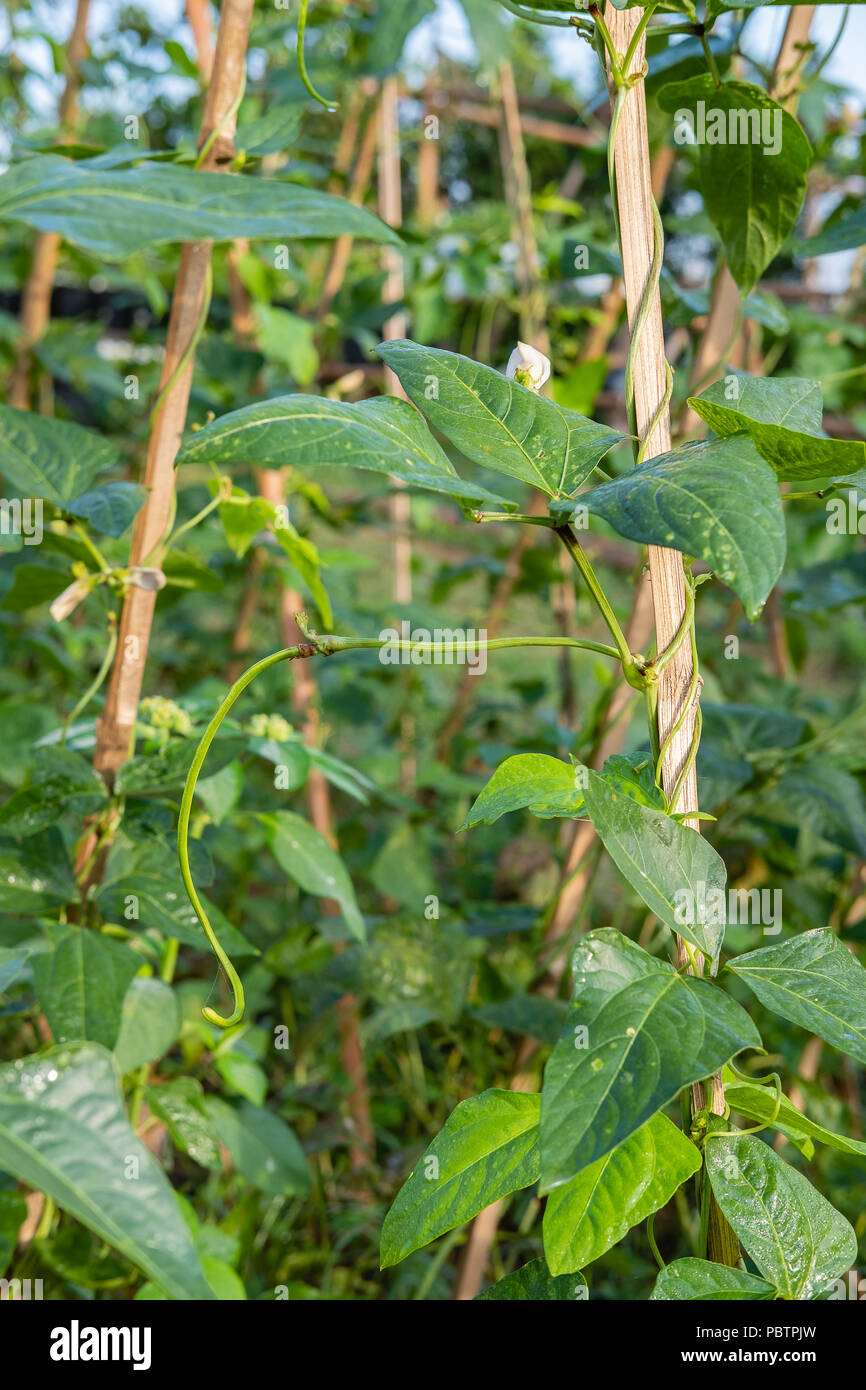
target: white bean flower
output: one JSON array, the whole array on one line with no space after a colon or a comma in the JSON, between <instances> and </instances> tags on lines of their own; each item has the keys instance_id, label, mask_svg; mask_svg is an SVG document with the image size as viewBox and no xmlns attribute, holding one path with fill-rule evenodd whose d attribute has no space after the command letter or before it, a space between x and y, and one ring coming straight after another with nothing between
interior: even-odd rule
<instances>
[{"instance_id":1,"label":"white bean flower","mask_svg":"<svg viewBox=\"0 0 866 1390\"><path fill-rule=\"evenodd\" d=\"M546 356L534 347L518 341L516 348L512 352L506 368L506 376L531 389L538 391L544 385L551 375L551 362Z\"/></svg>"}]
</instances>

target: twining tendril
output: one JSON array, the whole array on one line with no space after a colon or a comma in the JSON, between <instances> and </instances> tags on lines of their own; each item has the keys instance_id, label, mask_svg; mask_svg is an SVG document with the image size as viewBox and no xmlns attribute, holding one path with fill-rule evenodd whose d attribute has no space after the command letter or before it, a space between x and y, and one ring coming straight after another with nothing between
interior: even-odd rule
<instances>
[{"instance_id":1,"label":"twining tendril","mask_svg":"<svg viewBox=\"0 0 866 1390\"><path fill-rule=\"evenodd\" d=\"M226 1018L209 1006L202 1010L207 1021L221 1028L234 1026L242 1020L245 1004L243 986L238 974L216 935L192 880L189 855L189 827L194 794L207 753L224 720L238 698L260 673L283 661L316 656L327 656L341 651L389 648L434 658L438 654L453 657L466 653L527 647L564 647L588 650L617 659L620 654L616 647L588 640L559 637L527 637L499 638L481 642L471 642L461 639L445 642L319 636L311 630L304 614L295 614L296 622L307 640L299 645L281 649L248 668L231 687L202 735L188 772L182 797L178 822L177 845L181 876L192 907L210 945L231 986L233 999L231 1012Z\"/></svg>"}]
</instances>

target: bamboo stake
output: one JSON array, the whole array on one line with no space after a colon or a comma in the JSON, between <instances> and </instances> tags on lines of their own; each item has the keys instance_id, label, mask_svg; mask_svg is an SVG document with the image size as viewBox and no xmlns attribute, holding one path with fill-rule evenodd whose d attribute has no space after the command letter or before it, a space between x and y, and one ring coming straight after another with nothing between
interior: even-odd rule
<instances>
[{"instance_id":1,"label":"bamboo stake","mask_svg":"<svg viewBox=\"0 0 866 1390\"><path fill-rule=\"evenodd\" d=\"M144 480L150 495L135 524L129 565L142 565L165 538L174 492L174 463L184 427L194 367L194 352L182 370L177 370L194 339L205 311L212 245L211 241L184 243L170 314L165 355L160 380L160 391L166 391L158 406L150 438ZM155 593L130 586L124 600L117 651L102 716L98 722L94 765L110 783L130 753L155 605ZM206 170L225 168L234 154L235 108L244 79L247 41L254 0L223 0L211 81L208 89L199 139L199 149L216 133L201 165Z\"/></svg>"},{"instance_id":2,"label":"bamboo stake","mask_svg":"<svg viewBox=\"0 0 866 1390\"><path fill-rule=\"evenodd\" d=\"M9 404L22 409L29 409L31 402L30 382L32 367L32 348L44 331L49 320L51 299L61 235L53 232L38 232L35 237L30 271L22 295L19 319L22 333L16 347L16 360L9 385ZM67 77L65 88L59 104L59 126L68 130L75 125L77 113L77 98L80 85L80 66L87 53L86 30L91 0L78 0L75 19L66 51Z\"/></svg>"},{"instance_id":3,"label":"bamboo stake","mask_svg":"<svg viewBox=\"0 0 866 1390\"><path fill-rule=\"evenodd\" d=\"M371 178L378 140L378 116L375 109L368 119L360 144L358 155L348 191L348 200L357 206L363 203ZM335 240L320 293L317 315L320 319L326 314L344 279L353 243L353 236L343 233Z\"/></svg>"},{"instance_id":4,"label":"bamboo stake","mask_svg":"<svg viewBox=\"0 0 866 1390\"><path fill-rule=\"evenodd\" d=\"M628 319L631 332L650 279L655 243L645 91L643 81L636 82L623 106L615 152L615 170ZM645 441L644 456L647 460L669 450L671 442L669 409L660 410L667 385L660 295L656 285L636 348L634 368L635 412L638 434ZM684 642L661 674L658 690L658 738L663 747L685 708L681 729L671 737L661 768L664 791L670 799L687 764L694 733L700 689L690 698L693 669L690 645ZM648 549L658 651L666 650L673 641L685 613L685 584L681 552L652 545ZM716 1204L711 1202L708 1257L720 1263L735 1264L739 1256L739 1244ZM604 14L616 52L625 54L640 20L639 10L621 12L608 3ZM706 1106L716 1114L724 1114L724 1087L720 1072L706 1086L692 1086L693 1110ZM693 759L671 811L698 810L696 768ZM642 71L645 43L642 37L633 56L630 73ZM677 937L677 963L683 967L689 959L683 942ZM691 817L685 822L698 832L701 822Z\"/></svg>"}]
</instances>

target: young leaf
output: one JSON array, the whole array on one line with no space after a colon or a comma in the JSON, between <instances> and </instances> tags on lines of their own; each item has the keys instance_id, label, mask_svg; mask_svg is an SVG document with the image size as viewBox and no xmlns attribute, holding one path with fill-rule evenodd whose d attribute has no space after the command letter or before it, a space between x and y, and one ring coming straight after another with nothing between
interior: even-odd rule
<instances>
[{"instance_id":1,"label":"young leaf","mask_svg":"<svg viewBox=\"0 0 866 1390\"><path fill-rule=\"evenodd\" d=\"M776 477L744 432L724 439L689 443L631 469L579 498L578 503L552 505L551 514L565 518L579 505L608 522L619 533L635 541L677 549L705 561L740 598L750 619L756 618L782 570L786 549L785 523Z\"/></svg>"},{"instance_id":2,"label":"young leaf","mask_svg":"<svg viewBox=\"0 0 866 1390\"><path fill-rule=\"evenodd\" d=\"M303 1149L295 1134L278 1115L243 1101L237 1108L215 1096L206 1096L205 1110L220 1141L228 1150L235 1166L241 1176L267 1196L278 1197L308 1194L311 1185L309 1169Z\"/></svg>"},{"instance_id":3,"label":"young leaf","mask_svg":"<svg viewBox=\"0 0 866 1390\"><path fill-rule=\"evenodd\" d=\"M659 920L716 960L724 935L727 874L723 860L698 832L677 822L669 815L638 802L620 790L613 790L604 776L587 769L586 808L601 841L624 876Z\"/></svg>"},{"instance_id":4,"label":"young leaf","mask_svg":"<svg viewBox=\"0 0 866 1390\"><path fill-rule=\"evenodd\" d=\"M823 400L819 382L800 378L763 379L735 373L736 393L731 399L732 383L729 376L711 386L698 397L690 398L689 404L717 435L726 436L742 431L748 433L759 452L781 478L791 480L820 477L831 474L842 477L866 467L866 441L828 439L822 435Z\"/></svg>"},{"instance_id":5,"label":"young leaf","mask_svg":"<svg viewBox=\"0 0 866 1390\"><path fill-rule=\"evenodd\" d=\"M776 1291L773 1285L742 1270L687 1256L673 1262L660 1272L649 1301L673 1300L688 1301L728 1301L733 1300L764 1301L775 1299Z\"/></svg>"},{"instance_id":6,"label":"young leaf","mask_svg":"<svg viewBox=\"0 0 866 1390\"><path fill-rule=\"evenodd\" d=\"M576 817L584 813L584 798L575 781L575 768L560 759L540 754L517 754L508 758L499 766L475 801L460 829L464 830L481 823L490 825L510 811L526 808L540 818Z\"/></svg>"},{"instance_id":7,"label":"young leaf","mask_svg":"<svg viewBox=\"0 0 866 1390\"><path fill-rule=\"evenodd\" d=\"M557 1276L585 1267L617 1243L629 1230L666 1204L680 1185L701 1167L700 1150L668 1119L660 1113L616 1148L548 1195L543 1222L544 1254L552 1273Z\"/></svg>"},{"instance_id":8,"label":"young leaf","mask_svg":"<svg viewBox=\"0 0 866 1390\"><path fill-rule=\"evenodd\" d=\"M147 1087L146 1093L147 1104L153 1114L165 1121L173 1143L201 1166L218 1171L222 1168L218 1135L206 1110L204 1093L201 1084L191 1076L180 1076L169 1081Z\"/></svg>"},{"instance_id":9,"label":"young leaf","mask_svg":"<svg viewBox=\"0 0 866 1390\"><path fill-rule=\"evenodd\" d=\"M142 976L132 979L123 1001L120 1028L113 1048L115 1059L122 1074L126 1075L147 1063L157 1061L167 1053L177 1038L181 1024L180 1012L177 997L171 987L160 979Z\"/></svg>"},{"instance_id":10,"label":"young leaf","mask_svg":"<svg viewBox=\"0 0 866 1390\"><path fill-rule=\"evenodd\" d=\"M129 986L141 967L141 958L126 946L111 937L87 928L75 926L69 928L53 927L47 930L51 949L34 957L34 972L37 995L57 1044L89 1039L111 1049L115 1045L120 1027L124 998Z\"/></svg>"},{"instance_id":11,"label":"young leaf","mask_svg":"<svg viewBox=\"0 0 866 1390\"><path fill-rule=\"evenodd\" d=\"M471 1219L497 1199L536 1183L538 1176L538 1147L539 1095L492 1089L459 1104L402 1186L383 1223L381 1238L381 1265L383 1269L401 1262L407 1255Z\"/></svg>"},{"instance_id":12,"label":"young leaf","mask_svg":"<svg viewBox=\"0 0 866 1390\"><path fill-rule=\"evenodd\" d=\"M208 1300L214 1298L171 1189L158 1163L130 1126L124 1110L116 1066L110 1053L93 1042L51 1049L34 1059L0 1068L0 1168L46 1195L139 1267L175 1299ZM137 1180L128 1180L133 1164Z\"/></svg>"},{"instance_id":13,"label":"young leaf","mask_svg":"<svg viewBox=\"0 0 866 1390\"><path fill-rule=\"evenodd\" d=\"M320 833L301 817L292 812L284 811L260 816L270 848L281 868L306 892L338 902L349 932L360 941L365 940L365 928L351 881L341 859Z\"/></svg>"},{"instance_id":14,"label":"young leaf","mask_svg":"<svg viewBox=\"0 0 866 1390\"><path fill-rule=\"evenodd\" d=\"M40 415L0 404L0 472L24 495L45 499L60 508L86 493L96 475L117 464L120 455L115 445L106 439L74 423Z\"/></svg>"},{"instance_id":15,"label":"young leaf","mask_svg":"<svg viewBox=\"0 0 866 1390\"><path fill-rule=\"evenodd\" d=\"M377 352L397 376L407 394L419 409L466 457L498 473L503 473L532 485L553 498L571 496L609 450L625 436L619 432L575 413L524 387L495 370L452 352L426 348L408 340L396 340L378 345Z\"/></svg>"},{"instance_id":16,"label":"young leaf","mask_svg":"<svg viewBox=\"0 0 866 1390\"><path fill-rule=\"evenodd\" d=\"M478 1294L475 1301L586 1301L588 1297L586 1282L581 1273L570 1273L555 1278L543 1259L536 1259L505 1276L492 1286Z\"/></svg>"},{"instance_id":17,"label":"young leaf","mask_svg":"<svg viewBox=\"0 0 866 1390\"><path fill-rule=\"evenodd\" d=\"M265 238L280 242L306 238L330 239L343 234L399 245L400 237L374 215L347 200L279 178L234 177L151 161L126 169L111 169L89 161L75 162L55 154L43 154L11 167L0 182L0 221L20 221L39 230L58 232L71 244L109 260L122 260L146 247L176 241L254 239Z\"/></svg>"},{"instance_id":18,"label":"young leaf","mask_svg":"<svg viewBox=\"0 0 866 1390\"><path fill-rule=\"evenodd\" d=\"M866 971L830 929L816 929L777 944L742 955L729 962L726 968L743 980L768 1009L815 1034L862 1064L866 1064Z\"/></svg>"},{"instance_id":19,"label":"young leaf","mask_svg":"<svg viewBox=\"0 0 866 1390\"><path fill-rule=\"evenodd\" d=\"M615 931L606 929L588 934L573 954L574 996L563 1033L545 1068L541 1113L542 1187L546 1192L567 1182L629 1137L675 1097L684 1086L707 1077L743 1048L760 1046L758 1030L744 1010L715 984L679 975L670 964L655 959Z\"/></svg>"},{"instance_id":20,"label":"young leaf","mask_svg":"<svg viewBox=\"0 0 866 1390\"><path fill-rule=\"evenodd\" d=\"M339 402L315 396L299 394L258 402L224 415L187 438L178 456L178 464L204 461L221 465L243 463L258 467L292 466L308 470L331 466L362 468L475 504L509 505L479 486L462 480L416 410L406 402L393 397L374 398L356 403Z\"/></svg>"},{"instance_id":21,"label":"young leaf","mask_svg":"<svg viewBox=\"0 0 866 1390\"><path fill-rule=\"evenodd\" d=\"M734 1138L707 1138L704 1164L720 1208L761 1273L785 1299L803 1301L819 1297L857 1258L857 1238L849 1222L796 1170L782 1160L757 1135Z\"/></svg>"},{"instance_id":22,"label":"young leaf","mask_svg":"<svg viewBox=\"0 0 866 1390\"><path fill-rule=\"evenodd\" d=\"M674 115L676 124L685 128L689 115L697 142L699 179L707 213L721 236L730 271L743 293L752 290L793 229L805 196L807 175L813 157L810 143L798 122L761 88L741 81L728 81L717 87L711 74L706 73L664 86L657 96L662 110ZM710 139L724 131L724 142L710 143ZM702 111L706 118L706 130L701 121Z\"/></svg>"},{"instance_id":23,"label":"young leaf","mask_svg":"<svg viewBox=\"0 0 866 1390\"><path fill-rule=\"evenodd\" d=\"M866 1142L836 1134L810 1119L794 1106L786 1096L782 1095L777 1112L775 1092L771 1087L744 1082L731 1082L725 1085L725 1097L732 1111L761 1123L772 1123L774 1127L797 1143L804 1139L810 1142L814 1140L838 1151L866 1156Z\"/></svg>"}]
</instances>

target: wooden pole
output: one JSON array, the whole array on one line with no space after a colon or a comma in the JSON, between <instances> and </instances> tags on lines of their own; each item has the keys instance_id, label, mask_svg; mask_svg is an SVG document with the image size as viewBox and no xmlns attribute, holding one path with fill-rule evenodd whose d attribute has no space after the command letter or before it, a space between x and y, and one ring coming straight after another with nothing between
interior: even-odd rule
<instances>
[{"instance_id":1,"label":"wooden pole","mask_svg":"<svg viewBox=\"0 0 866 1390\"><path fill-rule=\"evenodd\" d=\"M615 171L628 321L631 332L650 280L655 240L644 83L638 80L623 105L615 151ZM635 412L638 434L645 443L644 455L648 460L671 449L670 411L659 410L665 394L666 376L660 295L657 286L651 296L648 315L636 346L634 366ZM689 694L693 673L690 644L684 643L662 672L658 688L658 738L662 746L685 709L682 727L671 739L661 768L663 788L670 799L687 763L694 732L701 683L693 700ZM681 552L651 545L648 550L658 651L667 649L676 635L685 612L685 582ZM735 1264L739 1256L739 1242L715 1203L711 1203L708 1257L718 1263ZM607 3L605 16L616 53L625 53L640 20L640 10L620 11ZM692 1088L693 1110L706 1106L716 1114L724 1114L724 1087L720 1072L704 1087L701 1083ZM671 811L698 810L696 768L693 760ZM642 71L645 44L642 38L633 56L630 73ZM677 937L677 964L687 966L688 958L683 941ZM685 823L698 832L701 822L691 817Z\"/></svg>"},{"instance_id":2,"label":"wooden pole","mask_svg":"<svg viewBox=\"0 0 866 1390\"><path fill-rule=\"evenodd\" d=\"M165 538L174 494L174 463L183 433L194 367L194 353L180 372L178 367L194 339L205 310L212 245L210 241L184 243L172 303L159 391L165 391L157 410L149 442L144 479L150 495L135 524L129 565L143 565ZM129 757L154 613L155 593L130 586L124 600L117 651L102 715L98 722L94 765L110 784L119 768ZM233 110L243 86L248 36L254 0L223 0L213 65L198 142L200 149L217 132L201 165L205 170L225 170L234 153L235 114Z\"/></svg>"},{"instance_id":3,"label":"wooden pole","mask_svg":"<svg viewBox=\"0 0 866 1390\"><path fill-rule=\"evenodd\" d=\"M41 336L49 320L51 298L61 236L53 232L38 232L35 237L30 272L23 290L19 318L22 334L16 345L16 360L9 385L9 404L22 409L29 409L31 402L30 384L32 367L32 348ZM66 51L67 75L65 88L59 104L59 125L67 134L75 126L77 114L77 98L80 85L80 66L87 53L86 30L91 0L78 0L76 15Z\"/></svg>"}]
</instances>

